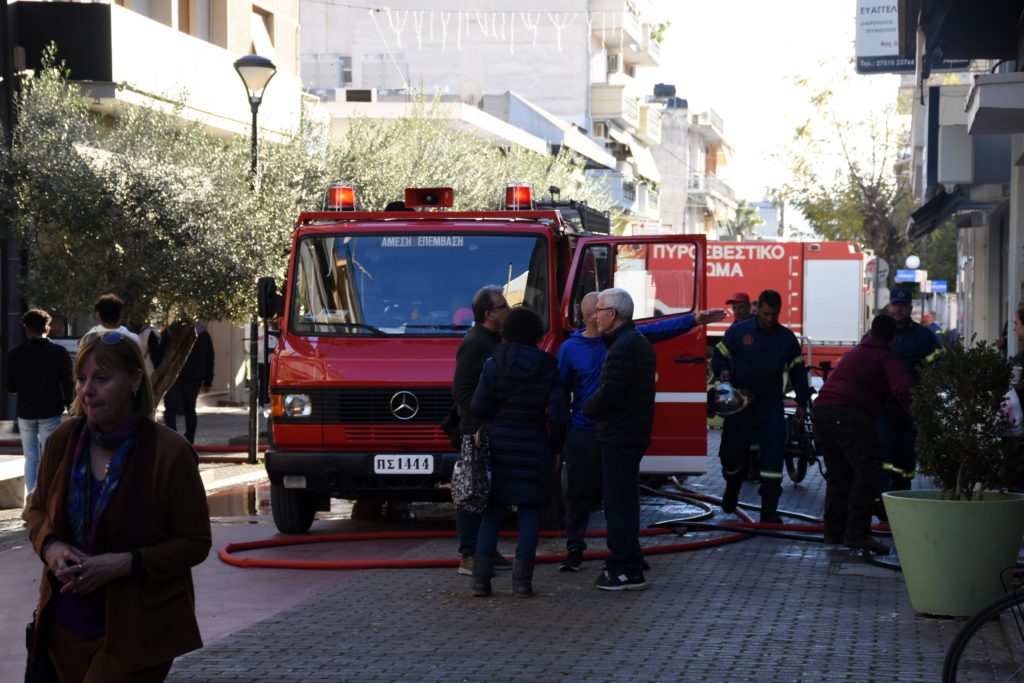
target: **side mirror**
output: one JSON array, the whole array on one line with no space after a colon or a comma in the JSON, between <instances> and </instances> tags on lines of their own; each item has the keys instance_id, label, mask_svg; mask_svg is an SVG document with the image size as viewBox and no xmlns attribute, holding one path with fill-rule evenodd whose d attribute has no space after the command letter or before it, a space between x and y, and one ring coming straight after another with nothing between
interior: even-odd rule
<instances>
[{"instance_id":1,"label":"side mirror","mask_svg":"<svg viewBox=\"0 0 1024 683\"><path fill-rule=\"evenodd\" d=\"M277 290L275 281L273 277L263 277L258 280L257 287L257 311L259 319L272 319L278 317L280 298Z\"/></svg>"}]
</instances>

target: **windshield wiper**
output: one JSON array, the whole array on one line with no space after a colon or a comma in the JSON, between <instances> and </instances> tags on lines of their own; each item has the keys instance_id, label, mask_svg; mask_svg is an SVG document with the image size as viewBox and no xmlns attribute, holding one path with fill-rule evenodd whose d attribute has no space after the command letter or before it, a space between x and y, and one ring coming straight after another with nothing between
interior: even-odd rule
<instances>
[{"instance_id":1,"label":"windshield wiper","mask_svg":"<svg viewBox=\"0 0 1024 683\"><path fill-rule=\"evenodd\" d=\"M301 324L311 325L317 327L325 327L331 329L339 327L352 327L368 331L377 336L387 337L391 336L386 332L374 326L362 323L348 322L326 323L328 322L316 322L309 321Z\"/></svg>"},{"instance_id":2,"label":"windshield wiper","mask_svg":"<svg viewBox=\"0 0 1024 683\"><path fill-rule=\"evenodd\" d=\"M406 329L434 329L458 331L471 329L469 325L445 324L439 324L411 325L407 324L403 326Z\"/></svg>"}]
</instances>

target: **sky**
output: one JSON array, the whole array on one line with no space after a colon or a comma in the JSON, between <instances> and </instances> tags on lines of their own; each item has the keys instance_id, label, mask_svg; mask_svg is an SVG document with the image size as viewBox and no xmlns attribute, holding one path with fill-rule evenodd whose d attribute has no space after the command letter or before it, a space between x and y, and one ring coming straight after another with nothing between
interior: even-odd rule
<instances>
[{"instance_id":1,"label":"sky","mask_svg":"<svg viewBox=\"0 0 1024 683\"><path fill-rule=\"evenodd\" d=\"M797 86L794 79L800 75L818 84L835 83L839 74L853 73L856 0L653 0L654 15L672 21L662 45L662 66L641 75L645 81L675 84L678 96L688 100L692 112L714 109L724 120L725 138L735 152L728 167L721 175L735 187L738 198L756 201L763 198L765 186L779 186L789 177L783 164L771 158L773 154L784 154L796 126L813 112L806 91ZM836 105L843 117L856 120L895 103L900 77L892 75L854 77L838 88Z\"/></svg>"}]
</instances>

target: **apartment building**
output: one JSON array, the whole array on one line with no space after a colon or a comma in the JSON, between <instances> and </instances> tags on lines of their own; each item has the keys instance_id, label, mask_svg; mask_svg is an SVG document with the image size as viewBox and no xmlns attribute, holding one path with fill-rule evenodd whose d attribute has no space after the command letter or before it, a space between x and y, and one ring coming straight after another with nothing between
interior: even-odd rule
<instances>
[{"instance_id":1,"label":"apartment building","mask_svg":"<svg viewBox=\"0 0 1024 683\"><path fill-rule=\"evenodd\" d=\"M636 78L637 70L660 64L660 45L651 35L649 4L643 0L550 0L543 11L519 10L493 0L453 0L440 9L425 0L407 0L401 9L366 9L311 0L301 0L302 34L300 69L303 85L326 102L394 102L421 93L480 109L545 141L549 148L567 146L580 154L590 173L606 184L623 216L615 231L628 234L657 226L659 220L657 183L661 180L650 149L660 141L660 105L646 104ZM470 116L460 109L459 120Z\"/></svg>"},{"instance_id":2,"label":"apartment building","mask_svg":"<svg viewBox=\"0 0 1024 683\"><path fill-rule=\"evenodd\" d=\"M250 134L251 116L247 94L232 64L243 54L258 54L272 59L278 71L265 94L258 114L262 140L295 128L303 105L303 95L298 74L298 0L119 0L113 3L46 2L10 2L8 13L13 71L38 68L44 47L55 41L59 55L90 100L92 110L113 115L124 106L170 107L171 101L182 101L181 117L203 123L211 135ZM217 362L214 391L236 402L244 399L245 355L241 329L226 322L211 322L209 328L214 339ZM20 335L20 302L12 278L13 269L7 269L6 290L9 294L4 338L11 347Z\"/></svg>"},{"instance_id":3,"label":"apartment building","mask_svg":"<svg viewBox=\"0 0 1024 683\"><path fill-rule=\"evenodd\" d=\"M677 97L675 86L660 84L655 87L655 94L651 106L662 105L661 144L653 149L653 157L661 176L660 224L663 230L676 233L692 234L697 233L706 234L712 239L720 237L725 223L733 218L737 203L734 189L721 177L733 152L725 139L724 120L713 110L701 110L690 107L688 100Z\"/></svg>"}]
</instances>

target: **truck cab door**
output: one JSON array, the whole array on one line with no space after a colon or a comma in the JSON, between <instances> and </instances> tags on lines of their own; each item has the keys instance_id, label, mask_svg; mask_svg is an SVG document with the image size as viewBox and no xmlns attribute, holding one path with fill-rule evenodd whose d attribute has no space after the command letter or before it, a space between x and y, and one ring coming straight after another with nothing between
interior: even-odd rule
<instances>
[{"instance_id":1,"label":"truck cab door","mask_svg":"<svg viewBox=\"0 0 1024 683\"><path fill-rule=\"evenodd\" d=\"M580 312L580 302L587 293L613 287L627 289L634 301L634 321L642 332L644 325L695 312L705 307L706 287L705 237L701 235L620 236L580 237L575 249L561 308L565 328L582 328L584 324ZM641 473L682 474L702 474L707 468L706 382L707 376L706 332L703 326L696 326L685 334L653 344L657 357L657 374L654 424L651 443L641 463Z\"/></svg>"}]
</instances>

